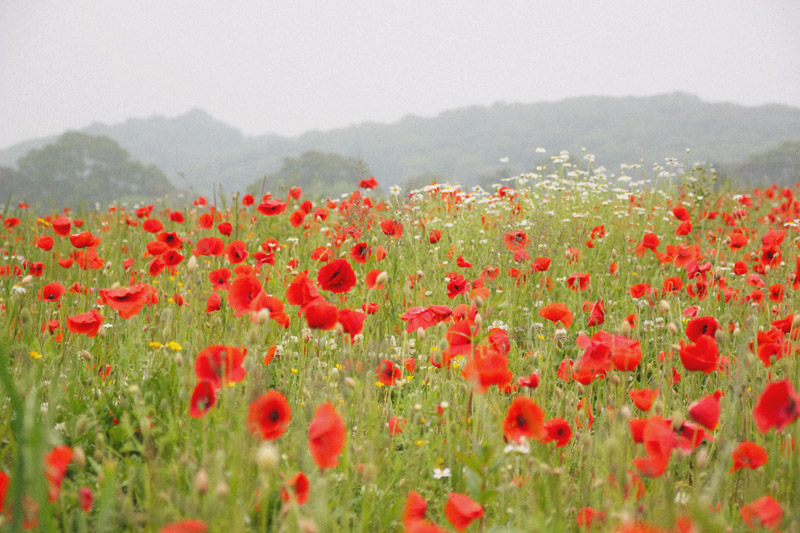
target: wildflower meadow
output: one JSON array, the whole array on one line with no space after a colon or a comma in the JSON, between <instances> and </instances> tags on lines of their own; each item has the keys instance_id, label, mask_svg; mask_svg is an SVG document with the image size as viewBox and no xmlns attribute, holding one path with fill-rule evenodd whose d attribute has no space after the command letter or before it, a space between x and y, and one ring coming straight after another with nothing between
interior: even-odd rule
<instances>
[{"instance_id":1,"label":"wildflower meadow","mask_svg":"<svg viewBox=\"0 0 800 533\"><path fill-rule=\"evenodd\" d=\"M165 533L262 531L531 532L539 531L716 532L760 530L800 531L800 398L800 305L800 202L797 188L732 189L711 170L669 160L662 167L629 166L616 176L594 167L592 156L563 153L545 159L534 173L510 176L488 190L435 183L414 191L386 186L379 176L353 183L352 192L337 198L309 198L299 188L195 198L184 206L161 203L42 213L34 206L9 201L2 214L0 401L0 531L149 531Z\"/></svg>"}]
</instances>

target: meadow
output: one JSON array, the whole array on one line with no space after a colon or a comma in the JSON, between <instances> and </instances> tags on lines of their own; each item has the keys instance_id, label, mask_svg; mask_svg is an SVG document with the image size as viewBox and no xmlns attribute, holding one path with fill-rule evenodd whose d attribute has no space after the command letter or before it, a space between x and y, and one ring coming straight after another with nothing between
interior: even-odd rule
<instances>
[{"instance_id":1,"label":"meadow","mask_svg":"<svg viewBox=\"0 0 800 533\"><path fill-rule=\"evenodd\" d=\"M14 201L2 213L0 377L0 531L285 531L530 532L534 531L699 532L800 529L800 417L798 345L800 269L800 205L793 189L734 190L715 181L714 172L669 160L664 166L624 168L617 176L593 167L591 155L563 153L544 159L533 173L507 177L488 191L436 183L412 192L365 179L340 199L306 198L298 187L269 193L197 198L181 209L163 203L41 214Z\"/></svg>"}]
</instances>

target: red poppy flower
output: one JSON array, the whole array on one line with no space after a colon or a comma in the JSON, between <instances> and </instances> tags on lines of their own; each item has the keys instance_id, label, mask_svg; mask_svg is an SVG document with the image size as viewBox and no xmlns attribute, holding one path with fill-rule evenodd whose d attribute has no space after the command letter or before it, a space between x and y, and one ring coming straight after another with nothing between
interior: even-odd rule
<instances>
[{"instance_id":1,"label":"red poppy flower","mask_svg":"<svg viewBox=\"0 0 800 533\"><path fill-rule=\"evenodd\" d=\"M317 282L321 289L337 293L344 293L349 291L356 283L356 276L350 264L344 259L337 259L322 267L319 271L317 278Z\"/></svg>"},{"instance_id":2,"label":"red poppy flower","mask_svg":"<svg viewBox=\"0 0 800 533\"><path fill-rule=\"evenodd\" d=\"M294 277L286 291L286 300L291 305L297 305L301 306L301 313L305 306L318 299L321 298L316 288L308 277L308 270L298 273L295 277Z\"/></svg>"},{"instance_id":3,"label":"red poppy flower","mask_svg":"<svg viewBox=\"0 0 800 533\"><path fill-rule=\"evenodd\" d=\"M231 286L228 281L232 275L230 269L226 268L221 268L211 271L208 275L209 279L213 285L214 290L228 290Z\"/></svg>"},{"instance_id":4,"label":"red poppy flower","mask_svg":"<svg viewBox=\"0 0 800 533\"><path fill-rule=\"evenodd\" d=\"M572 431L568 422L562 418L554 418L544 422L543 426L546 433L546 436L544 442L546 443L556 441L556 448L564 447L568 444L572 436Z\"/></svg>"},{"instance_id":5,"label":"red poppy flower","mask_svg":"<svg viewBox=\"0 0 800 533\"><path fill-rule=\"evenodd\" d=\"M73 247L78 248L86 248L99 245L100 243L100 239L89 232L81 232L81 233L70 235L70 241Z\"/></svg>"},{"instance_id":6,"label":"red poppy flower","mask_svg":"<svg viewBox=\"0 0 800 533\"><path fill-rule=\"evenodd\" d=\"M159 531L159 533L207 533L209 527L201 520L190 519L171 523L162 527Z\"/></svg>"},{"instance_id":7,"label":"red poppy flower","mask_svg":"<svg viewBox=\"0 0 800 533\"><path fill-rule=\"evenodd\" d=\"M479 346L475 351L474 355L469 359L463 370L462 375L465 379L473 384L474 389L478 394L482 394L486 392L490 386L496 385L502 390L513 381L513 374L508 368L508 360L505 355L493 350L488 349L484 346Z\"/></svg>"},{"instance_id":8,"label":"red poppy flower","mask_svg":"<svg viewBox=\"0 0 800 533\"><path fill-rule=\"evenodd\" d=\"M747 441L743 441L732 451L733 465L729 473L732 473L741 468L755 469L767 463L768 459L767 452L760 446L754 443Z\"/></svg>"},{"instance_id":9,"label":"red poppy flower","mask_svg":"<svg viewBox=\"0 0 800 533\"><path fill-rule=\"evenodd\" d=\"M225 236L229 236L232 234L233 228L232 224L229 222L223 222L217 225L217 229L219 233Z\"/></svg>"},{"instance_id":10,"label":"red poppy flower","mask_svg":"<svg viewBox=\"0 0 800 533\"><path fill-rule=\"evenodd\" d=\"M228 259L231 264L238 264L243 262L249 255L246 248L246 244L240 240L236 240L229 243L226 248L226 254Z\"/></svg>"},{"instance_id":11,"label":"red poppy flower","mask_svg":"<svg viewBox=\"0 0 800 533\"><path fill-rule=\"evenodd\" d=\"M397 380L401 378L402 372L399 366L388 360L383 360L378 366L376 370L376 376L379 382L387 386L393 386Z\"/></svg>"},{"instance_id":12,"label":"red poppy flower","mask_svg":"<svg viewBox=\"0 0 800 533\"><path fill-rule=\"evenodd\" d=\"M338 463L338 457L344 448L345 443L346 431L344 422L331 403L325 402L316 409L314 417L308 428L309 450L316 465L321 469L335 467Z\"/></svg>"},{"instance_id":13,"label":"red poppy flower","mask_svg":"<svg viewBox=\"0 0 800 533\"><path fill-rule=\"evenodd\" d=\"M677 440L668 421L656 416L647 420L643 433L643 441L647 457L634 459L633 463L642 475L649 477L660 477L666 470L672 450L677 446Z\"/></svg>"},{"instance_id":14,"label":"red poppy flower","mask_svg":"<svg viewBox=\"0 0 800 533\"><path fill-rule=\"evenodd\" d=\"M225 242L217 237L205 237L198 240L192 252L193 256L219 256L223 254L225 249Z\"/></svg>"},{"instance_id":15,"label":"red poppy flower","mask_svg":"<svg viewBox=\"0 0 800 533\"><path fill-rule=\"evenodd\" d=\"M350 248L350 256L357 262L363 264L368 260L372 253L371 247L365 242L361 242L354 245Z\"/></svg>"},{"instance_id":16,"label":"red poppy flower","mask_svg":"<svg viewBox=\"0 0 800 533\"><path fill-rule=\"evenodd\" d=\"M37 247L45 251L48 251L52 249L54 245L54 241L52 237L48 235L41 237L37 239L36 244Z\"/></svg>"},{"instance_id":17,"label":"red poppy flower","mask_svg":"<svg viewBox=\"0 0 800 533\"><path fill-rule=\"evenodd\" d=\"M263 288L257 277L253 275L237 275L228 291L228 304L235 312L235 316L241 316L250 312L254 311L254 302L259 295L263 292Z\"/></svg>"},{"instance_id":18,"label":"red poppy flower","mask_svg":"<svg viewBox=\"0 0 800 533\"><path fill-rule=\"evenodd\" d=\"M157 233L163 229L163 224L159 220L155 219L148 219L143 222L142 227L143 230L150 233Z\"/></svg>"},{"instance_id":19,"label":"red poppy flower","mask_svg":"<svg viewBox=\"0 0 800 533\"><path fill-rule=\"evenodd\" d=\"M61 485L69 464L72 460L73 452L71 448L67 446L59 446L50 451L45 458L45 476L48 482L48 496L51 503L57 500Z\"/></svg>"},{"instance_id":20,"label":"red poppy flower","mask_svg":"<svg viewBox=\"0 0 800 533\"><path fill-rule=\"evenodd\" d=\"M522 387L526 387L534 389L537 388L540 382L540 372L535 370L530 376L524 377L518 377L517 382L518 386Z\"/></svg>"},{"instance_id":21,"label":"red poppy flower","mask_svg":"<svg viewBox=\"0 0 800 533\"><path fill-rule=\"evenodd\" d=\"M259 436L264 440L273 440L282 436L286 430L291 418L291 409L284 395L279 392L274 390L270 390L250 404L247 422L248 429L255 435Z\"/></svg>"},{"instance_id":22,"label":"red poppy flower","mask_svg":"<svg viewBox=\"0 0 800 533\"><path fill-rule=\"evenodd\" d=\"M102 289L98 292L104 304L117 311L121 318L126 319L138 314L141 310L150 300L150 296L153 289L150 285L144 284L139 284L127 288L109 289Z\"/></svg>"},{"instance_id":23,"label":"red poppy flower","mask_svg":"<svg viewBox=\"0 0 800 533\"><path fill-rule=\"evenodd\" d=\"M342 327L344 333L349 334L352 342L354 337L362 332L364 323L366 319L366 314L362 312L348 309L342 309L338 311L337 320Z\"/></svg>"},{"instance_id":24,"label":"red poppy flower","mask_svg":"<svg viewBox=\"0 0 800 533\"><path fill-rule=\"evenodd\" d=\"M420 494L413 490L408 493L404 508L402 523L408 529L413 523L424 520L427 509L427 504Z\"/></svg>"},{"instance_id":25,"label":"red poppy flower","mask_svg":"<svg viewBox=\"0 0 800 533\"><path fill-rule=\"evenodd\" d=\"M713 337L720 326L716 319L709 316L697 317L690 320L686 327L686 334L692 342L697 342L698 338L703 335L707 335Z\"/></svg>"},{"instance_id":26,"label":"red poppy flower","mask_svg":"<svg viewBox=\"0 0 800 533\"><path fill-rule=\"evenodd\" d=\"M194 367L196 376L199 381L208 380L217 390L224 385L230 385L243 381L247 371L241 366L248 350L231 346L211 345L202 350L196 358Z\"/></svg>"},{"instance_id":27,"label":"red poppy flower","mask_svg":"<svg viewBox=\"0 0 800 533\"><path fill-rule=\"evenodd\" d=\"M672 209L673 215L680 221L685 221L690 219L690 215L686 207L680 205Z\"/></svg>"},{"instance_id":28,"label":"red poppy flower","mask_svg":"<svg viewBox=\"0 0 800 533\"><path fill-rule=\"evenodd\" d=\"M68 217L64 216L59 216L52 220L51 226L56 234L63 237L68 235L71 229L71 221Z\"/></svg>"},{"instance_id":29,"label":"red poppy flower","mask_svg":"<svg viewBox=\"0 0 800 533\"><path fill-rule=\"evenodd\" d=\"M288 204L278 200L266 200L257 206L258 212L264 215L269 216L274 216L279 214L285 211L288 205Z\"/></svg>"},{"instance_id":30,"label":"red poppy flower","mask_svg":"<svg viewBox=\"0 0 800 533\"><path fill-rule=\"evenodd\" d=\"M37 297L38 300L48 302L58 302L60 308L60 299L66 292L66 288L61 283L55 282L46 285L39 290Z\"/></svg>"},{"instance_id":31,"label":"red poppy flower","mask_svg":"<svg viewBox=\"0 0 800 533\"><path fill-rule=\"evenodd\" d=\"M629 396L636 406L636 407L645 412L649 411L654 401L658 395L658 390L654 389L631 389L629 392Z\"/></svg>"},{"instance_id":32,"label":"red poppy flower","mask_svg":"<svg viewBox=\"0 0 800 533\"><path fill-rule=\"evenodd\" d=\"M574 314L569 310L565 304L561 303L552 303L539 310L539 315L544 318L553 322L554 324L559 322L564 325L565 328L569 328L574 318Z\"/></svg>"},{"instance_id":33,"label":"red poppy flower","mask_svg":"<svg viewBox=\"0 0 800 533\"><path fill-rule=\"evenodd\" d=\"M385 219L380 222L380 226L382 231L385 235L390 236L397 238L401 238L403 231L403 225L398 221L389 219Z\"/></svg>"},{"instance_id":34,"label":"red poppy flower","mask_svg":"<svg viewBox=\"0 0 800 533\"><path fill-rule=\"evenodd\" d=\"M755 500L740 508L740 515L745 524L752 528L759 528L777 529L783 518L783 511L780 503L774 500L771 496L767 495Z\"/></svg>"},{"instance_id":35,"label":"red poppy flower","mask_svg":"<svg viewBox=\"0 0 800 533\"><path fill-rule=\"evenodd\" d=\"M686 345L681 341L680 355L681 361L685 368L690 371L701 371L707 374L714 371L717 368L719 359L719 352L718 347L714 338L708 335L700 335L695 344L690 344Z\"/></svg>"},{"instance_id":36,"label":"red poppy flower","mask_svg":"<svg viewBox=\"0 0 800 533\"><path fill-rule=\"evenodd\" d=\"M435 229L430 231L429 236L429 243L434 244L439 242L442 236L442 234L441 230Z\"/></svg>"},{"instance_id":37,"label":"red poppy flower","mask_svg":"<svg viewBox=\"0 0 800 533\"><path fill-rule=\"evenodd\" d=\"M303 505L308 501L309 495L310 484L308 479L302 471L289 478L285 483L285 486L280 489L280 497L283 501L288 502L292 499L296 501L298 505Z\"/></svg>"},{"instance_id":38,"label":"red poppy flower","mask_svg":"<svg viewBox=\"0 0 800 533\"><path fill-rule=\"evenodd\" d=\"M720 415L720 408L719 401L722 394L720 391L715 391L714 393L706 396L689 406L689 415L692 419L700 424L710 431L714 431L718 426Z\"/></svg>"},{"instance_id":39,"label":"red poppy flower","mask_svg":"<svg viewBox=\"0 0 800 533\"><path fill-rule=\"evenodd\" d=\"M547 271L551 263L551 258L545 257L536 257L533 262L532 265L534 272L542 272Z\"/></svg>"},{"instance_id":40,"label":"red poppy flower","mask_svg":"<svg viewBox=\"0 0 800 533\"><path fill-rule=\"evenodd\" d=\"M590 281L591 275L588 273L577 273L570 275L567 279L567 285L570 289L578 291L583 291L587 288Z\"/></svg>"},{"instance_id":41,"label":"red poppy flower","mask_svg":"<svg viewBox=\"0 0 800 533\"><path fill-rule=\"evenodd\" d=\"M214 405L216 401L216 395L214 387L212 383L208 381L200 381L194 388L190 401L189 415L194 418L199 418L206 414Z\"/></svg>"},{"instance_id":42,"label":"red poppy flower","mask_svg":"<svg viewBox=\"0 0 800 533\"><path fill-rule=\"evenodd\" d=\"M456 493L450 493L445 508L445 515L452 526L458 531L462 531L468 527L473 520L484 516L484 508L464 494Z\"/></svg>"},{"instance_id":43,"label":"red poppy flower","mask_svg":"<svg viewBox=\"0 0 800 533\"><path fill-rule=\"evenodd\" d=\"M362 180L358 183L360 188L369 189L373 189L377 187L378 183L374 176L372 176L368 179Z\"/></svg>"},{"instance_id":44,"label":"red poppy flower","mask_svg":"<svg viewBox=\"0 0 800 533\"><path fill-rule=\"evenodd\" d=\"M92 309L91 311L67 317L66 320L67 329L74 334L85 334L92 338L96 336L105 318L95 309Z\"/></svg>"},{"instance_id":45,"label":"red poppy flower","mask_svg":"<svg viewBox=\"0 0 800 533\"><path fill-rule=\"evenodd\" d=\"M768 383L760 397L754 409L753 414L756 424L761 433L765 433L774 428L778 431L782 431L786 426L800 417L800 398L789 380L785 379L779 381Z\"/></svg>"},{"instance_id":46,"label":"red poppy flower","mask_svg":"<svg viewBox=\"0 0 800 533\"><path fill-rule=\"evenodd\" d=\"M509 251L514 252L525 248L529 241L527 234L521 230L515 230L504 234L503 238L504 244Z\"/></svg>"},{"instance_id":47,"label":"red poppy flower","mask_svg":"<svg viewBox=\"0 0 800 533\"><path fill-rule=\"evenodd\" d=\"M503 425L503 430L506 440L517 443L524 437L542 442L547 438L547 433L544 427L544 412L535 401L527 397L521 396L517 396L508 409Z\"/></svg>"},{"instance_id":48,"label":"red poppy flower","mask_svg":"<svg viewBox=\"0 0 800 533\"><path fill-rule=\"evenodd\" d=\"M221 297L217 292L213 292L208 296L205 310L206 314L220 310L221 306Z\"/></svg>"},{"instance_id":49,"label":"red poppy flower","mask_svg":"<svg viewBox=\"0 0 800 533\"><path fill-rule=\"evenodd\" d=\"M408 322L406 329L407 332L413 332L420 328L425 329L429 328L445 320L452 315L452 310L449 306L435 305L427 307L414 307L409 309L401 316L401 320Z\"/></svg>"},{"instance_id":50,"label":"red poppy flower","mask_svg":"<svg viewBox=\"0 0 800 533\"><path fill-rule=\"evenodd\" d=\"M390 435L395 436L403 433L407 422L406 420L398 417L390 417L390 418L387 424Z\"/></svg>"},{"instance_id":51,"label":"red poppy flower","mask_svg":"<svg viewBox=\"0 0 800 533\"><path fill-rule=\"evenodd\" d=\"M305 307L304 314L308 327L312 329L316 329L329 330L334 328L338 320L338 309L336 305L329 303L320 297Z\"/></svg>"}]
</instances>

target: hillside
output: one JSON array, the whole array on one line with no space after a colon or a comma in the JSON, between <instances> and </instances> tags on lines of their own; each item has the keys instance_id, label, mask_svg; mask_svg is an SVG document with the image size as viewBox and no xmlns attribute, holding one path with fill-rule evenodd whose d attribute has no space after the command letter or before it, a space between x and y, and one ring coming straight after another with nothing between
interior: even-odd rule
<instances>
[{"instance_id":1,"label":"hillside","mask_svg":"<svg viewBox=\"0 0 800 533\"><path fill-rule=\"evenodd\" d=\"M249 138L198 109L172 119L159 117L131 120L115 125L94 124L83 131L106 135L118 141L136 159L159 166L177 185L208 192L214 183L224 183L226 191L241 189L279 168L285 157L296 157L309 149L362 158L383 185L400 184L421 174L433 174L467 183L500 173L531 171L543 156L535 150L541 146L548 150L545 157L566 149L577 155L582 147L597 156L596 163L617 173L620 163L663 162L665 157L685 158L685 147L693 148L689 161L738 162L792 140L800 140L800 109L779 105L748 107L727 103L709 103L682 92L650 97L586 97L531 104L498 104L455 109L431 118L408 116L393 124L364 123L329 131L314 131L292 138L270 135ZM48 138L16 145L0 153L0 164L11 165L27 150L44 144ZM187 183L177 177L178 172L185 174ZM508 156L508 165L499 161Z\"/></svg>"}]
</instances>

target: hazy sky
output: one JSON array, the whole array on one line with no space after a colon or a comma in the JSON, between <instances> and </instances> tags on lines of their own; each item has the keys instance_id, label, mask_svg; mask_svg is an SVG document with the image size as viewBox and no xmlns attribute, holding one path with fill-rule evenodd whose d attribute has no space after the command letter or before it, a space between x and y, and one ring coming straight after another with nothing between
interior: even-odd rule
<instances>
[{"instance_id":1,"label":"hazy sky","mask_svg":"<svg viewBox=\"0 0 800 533\"><path fill-rule=\"evenodd\" d=\"M392 122L409 113L430 117L444 110L472 104L532 102L587 95L651 95L681 90L711 101L731 101L751 105L772 102L800 106L800 4L795 0L733 0L523 1L519 2L455 1L247 1L109 0L87 1L3 0L0 12L0 148L28 138L86 126L95 121L110 123L156 115L175 116L197 106L247 134L276 133L294 135L310 129L329 129L366 121Z\"/></svg>"}]
</instances>

